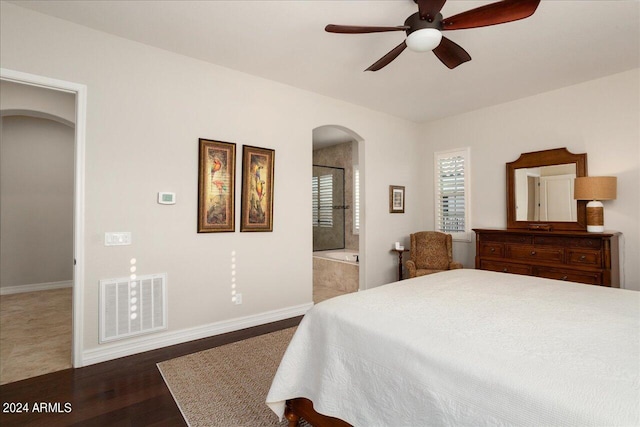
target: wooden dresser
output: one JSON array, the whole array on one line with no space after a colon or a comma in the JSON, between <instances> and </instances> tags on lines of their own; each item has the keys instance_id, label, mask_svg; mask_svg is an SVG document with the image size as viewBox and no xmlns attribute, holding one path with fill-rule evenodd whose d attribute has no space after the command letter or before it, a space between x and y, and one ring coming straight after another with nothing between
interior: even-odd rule
<instances>
[{"instance_id":1,"label":"wooden dresser","mask_svg":"<svg viewBox=\"0 0 640 427\"><path fill-rule=\"evenodd\" d=\"M577 231L535 231L516 229L474 229L476 236L476 249L475 268L479 269L549 278L612 287L620 287L619 256L619 232L592 233Z\"/></svg>"}]
</instances>

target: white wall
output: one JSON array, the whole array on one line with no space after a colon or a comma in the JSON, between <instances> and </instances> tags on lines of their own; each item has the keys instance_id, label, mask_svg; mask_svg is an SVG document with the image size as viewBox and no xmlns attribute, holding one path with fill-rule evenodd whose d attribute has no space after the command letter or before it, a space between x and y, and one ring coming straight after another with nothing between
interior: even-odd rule
<instances>
[{"instance_id":1,"label":"white wall","mask_svg":"<svg viewBox=\"0 0 640 427\"><path fill-rule=\"evenodd\" d=\"M26 10L11 4L1 3L0 56L1 67L88 85L86 152L86 271L79 282L84 288L84 350L98 350L98 280L129 275L129 258L137 257L138 274L168 272L170 333L312 302L312 240L310 179L312 158L312 129L322 125L342 125L358 133L365 141L359 155L363 174L365 247L361 247L367 288L395 280L396 260L388 249L424 221L416 200L420 197L417 152L417 125L387 115L126 40ZM196 234L197 190L197 142L200 137L238 143L238 154L243 144L275 149L275 187L274 232ZM388 185L405 185L407 189L407 214L391 216L388 212ZM103 244L105 231L132 231L133 245L107 248ZM231 303L231 254L236 251L237 288L243 295L243 305ZM157 191L177 192L177 205L161 206L156 203ZM241 168L237 163L236 226L240 220L239 203Z\"/></svg>"},{"instance_id":2,"label":"white wall","mask_svg":"<svg viewBox=\"0 0 640 427\"><path fill-rule=\"evenodd\" d=\"M638 214L640 205L640 69L629 71L554 91L428 123L422 126L422 155L424 159L432 159L434 151L455 147L471 146L472 181L472 227L506 227L506 188L505 163L515 160L521 153L563 147L574 153L587 153L588 175L613 175L618 177L618 200L605 201L605 228L622 232L623 272L627 288L640 290L640 223ZM470 267L474 265L475 248L473 244L455 243L456 257ZM423 175L426 185L425 212L433 212L433 175L430 170Z\"/></svg>"},{"instance_id":3,"label":"white wall","mask_svg":"<svg viewBox=\"0 0 640 427\"><path fill-rule=\"evenodd\" d=\"M0 287L4 290L32 285L50 284L56 282L67 282L73 280L73 186L74 130L68 126L48 119L20 116L6 116L1 118L0 159Z\"/></svg>"}]
</instances>

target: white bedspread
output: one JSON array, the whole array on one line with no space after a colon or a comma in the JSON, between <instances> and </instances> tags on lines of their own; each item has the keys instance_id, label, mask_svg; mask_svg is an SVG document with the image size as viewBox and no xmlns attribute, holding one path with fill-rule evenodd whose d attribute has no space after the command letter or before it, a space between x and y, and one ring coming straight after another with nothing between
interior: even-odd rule
<instances>
[{"instance_id":1,"label":"white bedspread","mask_svg":"<svg viewBox=\"0 0 640 427\"><path fill-rule=\"evenodd\" d=\"M280 365L267 398L267 403L278 416L283 416L285 399L303 397L313 400L316 411L340 418L356 426L471 426L494 425L536 426L640 426L640 292L476 270L454 270L399 282L325 301L312 308L302 321Z\"/></svg>"}]
</instances>

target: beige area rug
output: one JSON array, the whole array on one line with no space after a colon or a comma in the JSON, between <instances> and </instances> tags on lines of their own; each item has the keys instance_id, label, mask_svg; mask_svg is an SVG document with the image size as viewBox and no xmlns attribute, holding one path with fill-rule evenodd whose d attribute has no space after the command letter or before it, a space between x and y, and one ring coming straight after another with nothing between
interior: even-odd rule
<instances>
[{"instance_id":1,"label":"beige area rug","mask_svg":"<svg viewBox=\"0 0 640 427\"><path fill-rule=\"evenodd\" d=\"M191 427L215 426L226 427L242 427L287 426L286 418L280 423L277 417L265 404L266 397L280 361L296 328L289 328L159 363L158 367L185 419ZM301 426L309 424L301 422Z\"/></svg>"}]
</instances>

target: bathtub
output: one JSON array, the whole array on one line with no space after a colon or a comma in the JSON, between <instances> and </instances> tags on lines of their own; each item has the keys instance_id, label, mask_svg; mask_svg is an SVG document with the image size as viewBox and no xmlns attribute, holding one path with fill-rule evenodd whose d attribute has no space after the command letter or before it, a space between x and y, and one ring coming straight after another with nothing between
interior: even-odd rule
<instances>
[{"instance_id":1,"label":"bathtub","mask_svg":"<svg viewBox=\"0 0 640 427\"><path fill-rule=\"evenodd\" d=\"M359 259L359 254L357 251L346 249L341 250L335 250L319 251L313 252L313 256L317 258L321 258L352 264L358 265Z\"/></svg>"},{"instance_id":2,"label":"bathtub","mask_svg":"<svg viewBox=\"0 0 640 427\"><path fill-rule=\"evenodd\" d=\"M359 288L359 263L355 260L359 255L357 251L353 250L329 250L327 251L319 251L313 252L313 281L314 289L320 289L325 288L340 293L356 292Z\"/></svg>"}]
</instances>

